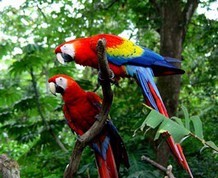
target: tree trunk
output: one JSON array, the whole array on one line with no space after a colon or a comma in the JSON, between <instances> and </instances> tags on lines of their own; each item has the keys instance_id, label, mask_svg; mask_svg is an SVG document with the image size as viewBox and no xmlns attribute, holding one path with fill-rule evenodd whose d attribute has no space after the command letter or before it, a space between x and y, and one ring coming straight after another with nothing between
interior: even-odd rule
<instances>
[{"instance_id":1,"label":"tree trunk","mask_svg":"<svg viewBox=\"0 0 218 178\"><path fill-rule=\"evenodd\" d=\"M188 23L189 23L192 16L198 4L198 0L188 0L185 5L181 0L164 0L159 3L155 0L149 0L156 8L161 18L160 37L161 37L160 42L160 53L162 56L175 58L177 59L181 59L181 55L183 48L183 44ZM174 75L170 76L162 77L158 78L158 88L167 109L169 116L175 116L178 105L178 101L180 89L181 75ZM166 167L169 155L169 148L167 144L161 144L157 152L157 159L159 163ZM180 68L181 64L177 62L176 66Z\"/></svg>"},{"instance_id":2,"label":"tree trunk","mask_svg":"<svg viewBox=\"0 0 218 178\"><path fill-rule=\"evenodd\" d=\"M182 59L181 58L183 39L183 30L182 25L180 20L181 16L180 2L176 1L171 1L173 2L164 3L161 7L160 11L162 19L162 23L160 31L160 51L161 55L178 59ZM178 100L180 88L180 84L181 76L179 75L174 75L172 76L168 76L159 78L158 81L158 87L160 91L163 100L166 106L169 116L171 116L175 115L178 104ZM180 63L175 64L180 68Z\"/></svg>"},{"instance_id":3,"label":"tree trunk","mask_svg":"<svg viewBox=\"0 0 218 178\"><path fill-rule=\"evenodd\" d=\"M1 155L0 156L0 177L5 178L20 178L20 175L19 166L17 162L7 157L7 155L3 154Z\"/></svg>"},{"instance_id":4,"label":"tree trunk","mask_svg":"<svg viewBox=\"0 0 218 178\"><path fill-rule=\"evenodd\" d=\"M181 59L182 45L182 41L183 36L182 29L179 25L179 19L180 13L179 15L180 10L178 5L178 1L174 1L174 3L165 3L161 8L162 25L160 31L160 51L161 55L178 59ZM169 116L171 116L175 115L178 104L178 100L180 88L181 75L174 75L172 76L168 76L159 78L158 81L158 86L159 90L168 112ZM165 166L167 166L170 151L168 150L170 149L166 142L163 142L157 151L157 159L159 163ZM180 64L177 64L178 67L180 67Z\"/></svg>"}]
</instances>

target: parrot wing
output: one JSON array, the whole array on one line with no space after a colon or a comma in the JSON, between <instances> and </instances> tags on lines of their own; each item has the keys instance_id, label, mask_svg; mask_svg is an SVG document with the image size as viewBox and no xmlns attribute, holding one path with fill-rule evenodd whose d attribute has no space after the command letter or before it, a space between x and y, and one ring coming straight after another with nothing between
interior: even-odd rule
<instances>
[{"instance_id":1,"label":"parrot wing","mask_svg":"<svg viewBox=\"0 0 218 178\"><path fill-rule=\"evenodd\" d=\"M136 74L137 80L143 91L143 93L146 99L146 104L150 106L161 113L162 114L167 117L169 117L166 109L159 92L153 79L153 73L151 69L150 68L136 67L135 72L136 70ZM169 145L174 155L177 159L180 165L189 173L190 177L193 177L192 173L187 162L181 146L179 145L181 144L176 144L172 136L169 135L166 131L163 135L167 136L167 142Z\"/></svg>"},{"instance_id":2,"label":"parrot wing","mask_svg":"<svg viewBox=\"0 0 218 178\"><path fill-rule=\"evenodd\" d=\"M73 118L72 116L73 114L74 118L76 118L81 119L80 115L75 111L72 111L71 109L71 112L66 104L63 106L63 112L68 125L71 129L72 131L79 135L82 135L84 132L81 130L79 128L75 123Z\"/></svg>"},{"instance_id":3,"label":"parrot wing","mask_svg":"<svg viewBox=\"0 0 218 178\"><path fill-rule=\"evenodd\" d=\"M99 149L98 145L94 143L93 145L92 143L92 148L103 157L106 157L106 155L108 148L109 144L109 142L112 148L116 164L118 171L121 163L123 163L127 168L130 166L129 163L127 152L123 141L120 135L119 134L117 129L113 124L111 120L107 120L107 121L104 128L105 129L107 130L107 135L102 141L101 145L101 149ZM87 92L87 97L88 95L89 100L94 106L100 110L102 105L102 101L100 97L93 92Z\"/></svg>"},{"instance_id":4,"label":"parrot wing","mask_svg":"<svg viewBox=\"0 0 218 178\"><path fill-rule=\"evenodd\" d=\"M120 37L118 36L106 34L100 34L102 35L98 35L94 36L91 42L92 49L95 50L96 44L98 39L104 38L106 41L106 45L107 57L108 61L118 66L125 65L132 65L144 67L151 67L153 71L155 76L165 75L176 74L182 74L185 72L171 64L172 62L176 62L180 61L172 58L164 57L147 48L137 45L131 41Z\"/></svg>"},{"instance_id":5,"label":"parrot wing","mask_svg":"<svg viewBox=\"0 0 218 178\"><path fill-rule=\"evenodd\" d=\"M100 111L101 107L102 107L102 100L98 95L93 92L87 92L87 97L90 103L96 108Z\"/></svg>"}]
</instances>

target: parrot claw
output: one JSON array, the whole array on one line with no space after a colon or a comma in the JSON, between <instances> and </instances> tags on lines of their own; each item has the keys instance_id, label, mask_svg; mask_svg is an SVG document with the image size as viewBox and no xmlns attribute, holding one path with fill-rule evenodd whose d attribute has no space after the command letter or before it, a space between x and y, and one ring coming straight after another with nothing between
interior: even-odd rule
<instances>
[{"instance_id":1,"label":"parrot claw","mask_svg":"<svg viewBox=\"0 0 218 178\"><path fill-rule=\"evenodd\" d=\"M101 118L98 113L95 117L96 120L100 121L101 119Z\"/></svg>"},{"instance_id":2,"label":"parrot claw","mask_svg":"<svg viewBox=\"0 0 218 178\"><path fill-rule=\"evenodd\" d=\"M77 135L77 139L79 142L83 142L83 140L81 136L79 135Z\"/></svg>"},{"instance_id":3,"label":"parrot claw","mask_svg":"<svg viewBox=\"0 0 218 178\"><path fill-rule=\"evenodd\" d=\"M116 84L117 82L115 78L115 76L114 72L110 69L109 73L110 71L110 78L109 79L111 83ZM101 78L101 73L99 70L98 75L98 79L101 81L105 80Z\"/></svg>"},{"instance_id":4,"label":"parrot claw","mask_svg":"<svg viewBox=\"0 0 218 178\"><path fill-rule=\"evenodd\" d=\"M99 81L96 85L96 86L93 91L94 92L95 92L100 88L100 84Z\"/></svg>"},{"instance_id":5,"label":"parrot claw","mask_svg":"<svg viewBox=\"0 0 218 178\"><path fill-rule=\"evenodd\" d=\"M110 80L114 80L115 79L115 75L113 71L110 69Z\"/></svg>"}]
</instances>

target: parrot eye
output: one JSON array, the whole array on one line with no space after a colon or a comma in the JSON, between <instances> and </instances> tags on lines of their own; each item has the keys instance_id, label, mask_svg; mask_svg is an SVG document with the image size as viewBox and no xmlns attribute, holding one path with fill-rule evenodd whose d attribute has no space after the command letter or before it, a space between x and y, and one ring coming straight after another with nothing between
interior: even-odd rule
<instances>
[{"instance_id":1,"label":"parrot eye","mask_svg":"<svg viewBox=\"0 0 218 178\"><path fill-rule=\"evenodd\" d=\"M63 83L63 78L61 76L58 80L58 83L61 84Z\"/></svg>"},{"instance_id":2,"label":"parrot eye","mask_svg":"<svg viewBox=\"0 0 218 178\"><path fill-rule=\"evenodd\" d=\"M67 86L67 80L65 78L61 77L60 77L56 79L56 82L57 86L58 86L65 90Z\"/></svg>"}]
</instances>

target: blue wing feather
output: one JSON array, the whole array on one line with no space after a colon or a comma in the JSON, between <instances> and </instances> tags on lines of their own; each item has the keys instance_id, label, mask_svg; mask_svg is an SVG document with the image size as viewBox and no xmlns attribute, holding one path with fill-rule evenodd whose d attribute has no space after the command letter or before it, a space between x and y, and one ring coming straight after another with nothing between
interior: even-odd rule
<instances>
[{"instance_id":1,"label":"blue wing feather","mask_svg":"<svg viewBox=\"0 0 218 178\"><path fill-rule=\"evenodd\" d=\"M176 67L170 63L171 62L176 62L180 61L172 58L165 58L158 54L154 52L149 49L145 48L143 48L144 50L143 54L140 56L131 57L130 55L129 57L123 56L114 56L107 54L108 61L114 64L119 66L124 65L128 66L128 65L144 67L149 67L153 70L154 74L154 76L168 75L173 74L183 74L184 72L184 71Z\"/></svg>"},{"instance_id":2,"label":"blue wing feather","mask_svg":"<svg viewBox=\"0 0 218 178\"><path fill-rule=\"evenodd\" d=\"M145 66L147 67L151 65L156 61L159 60L163 61L164 59L163 57L156 53L148 49L144 48L144 51L142 55L138 56L127 56L129 57L122 55L124 56L115 56L107 54L107 57L110 62L119 66L127 64L134 64L138 66Z\"/></svg>"},{"instance_id":3,"label":"blue wing feather","mask_svg":"<svg viewBox=\"0 0 218 178\"><path fill-rule=\"evenodd\" d=\"M101 153L104 160L106 160L106 154L110 143L110 139L107 135L101 145Z\"/></svg>"},{"instance_id":4,"label":"blue wing feather","mask_svg":"<svg viewBox=\"0 0 218 178\"><path fill-rule=\"evenodd\" d=\"M155 83L154 84L153 75L154 77L153 72L150 68L146 68L137 66L128 65L126 69L129 74L130 75L134 77L135 76L139 84L140 85L144 95L149 101L152 107L158 111L158 108L156 102L153 97L149 88L148 83L150 83L153 87L159 97L161 98L158 90Z\"/></svg>"}]
</instances>

